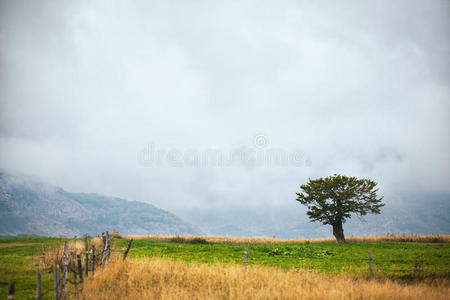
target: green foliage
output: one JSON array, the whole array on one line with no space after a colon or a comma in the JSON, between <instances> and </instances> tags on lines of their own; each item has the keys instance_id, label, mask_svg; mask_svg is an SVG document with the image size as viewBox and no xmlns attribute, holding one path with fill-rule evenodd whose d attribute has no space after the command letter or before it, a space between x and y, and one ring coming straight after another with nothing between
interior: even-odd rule
<instances>
[{"instance_id":1,"label":"green foliage","mask_svg":"<svg viewBox=\"0 0 450 300\"><path fill-rule=\"evenodd\" d=\"M383 197L377 198L377 193L378 189L375 189L377 183L368 179L360 179L335 174L335 175L324 178L315 179L315 180L310 179L308 183L300 186L303 191L302 193L296 193L298 197L297 201L307 206L309 210L307 214L312 221L319 221L325 224L333 224L339 221L345 222L345 218L350 218L353 212L361 216L365 216L368 212L379 214L381 207L385 205L381 202Z\"/></svg>"}]
</instances>

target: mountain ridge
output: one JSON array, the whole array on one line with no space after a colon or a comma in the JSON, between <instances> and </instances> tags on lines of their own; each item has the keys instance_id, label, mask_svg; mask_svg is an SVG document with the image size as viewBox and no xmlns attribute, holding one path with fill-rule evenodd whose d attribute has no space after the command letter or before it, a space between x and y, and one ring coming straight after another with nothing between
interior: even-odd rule
<instances>
[{"instance_id":1,"label":"mountain ridge","mask_svg":"<svg viewBox=\"0 0 450 300\"><path fill-rule=\"evenodd\" d=\"M0 235L10 235L31 234L49 236L55 236L64 235L69 236L87 234L94 235L104 231L117 231L124 235L131 234L165 234L169 235L184 234L199 234L195 228L174 214L156 207L152 204L93 193L75 193L66 191L62 188L45 183L33 176L7 171L0 169Z\"/></svg>"}]
</instances>

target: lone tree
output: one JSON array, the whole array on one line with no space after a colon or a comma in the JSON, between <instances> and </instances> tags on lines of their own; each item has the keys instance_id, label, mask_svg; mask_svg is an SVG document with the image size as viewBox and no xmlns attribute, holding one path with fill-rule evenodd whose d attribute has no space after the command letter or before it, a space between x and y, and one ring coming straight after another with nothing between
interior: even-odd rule
<instances>
[{"instance_id":1,"label":"lone tree","mask_svg":"<svg viewBox=\"0 0 450 300\"><path fill-rule=\"evenodd\" d=\"M302 192L297 194L298 196L296 200L308 207L307 214L312 222L319 221L325 225L330 224L333 228L333 234L338 242L345 242L343 226L347 218L351 218L352 212L362 217L368 213L380 214L380 208L385 205L382 202L383 197L377 198L377 183L368 179L359 179L335 174L335 175L324 178L312 180L310 178L308 183L300 186Z\"/></svg>"}]
</instances>

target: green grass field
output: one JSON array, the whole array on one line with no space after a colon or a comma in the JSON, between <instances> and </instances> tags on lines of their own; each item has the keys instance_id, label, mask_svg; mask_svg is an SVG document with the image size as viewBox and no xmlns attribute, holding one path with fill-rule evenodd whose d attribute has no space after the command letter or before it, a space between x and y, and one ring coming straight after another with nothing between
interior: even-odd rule
<instances>
[{"instance_id":1,"label":"green grass field","mask_svg":"<svg viewBox=\"0 0 450 300\"><path fill-rule=\"evenodd\" d=\"M414 273L414 265L421 263L422 275L426 276L435 275L444 275L450 273L450 244L438 243L403 243L395 242L389 243L385 242L379 243L352 243L340 244L329 242L321 243L288 244L268 245L249 245L247 264L256 264L274 267L291 268L305 268L331 274L348 274L356 276L364 276L368 274L368 251L371 251L375 275L379 277L408 276ZM244 245L213 244L165 243L143 240L135 240L129 255L135 258L156 256L187 261L193 261L207 263L219 262L224 263L242 263ZM123 251L126 247L127 241L118 239L112 243Z\"/></svg>"},{"instance_id":2,"label":"green grass field","mask_svg":"<svg viewBox=\"0 0 450 300\"><path fill-rule=\"evenodd\" d=\"M16 288L16 299L35 299L36 281L36 271L38 268L39 257L45 252L59 244L60 240L53 238L10 238L6 239L0 239L0 281L5 282L15 282ZM43 291L52 287L52 274L42 272L42 279ZM7 287L0 284L0 299L6 299ZM49 291L44 299L50 299L53 294Z\"/></svg>"},{"instance_id":3,"label":"green grass field","mask_svg":"<svg viewBox=\"0 0 450 300\"><path fill-rule=\"evenodd\" d=\"M248 258L248 265L257 264L269 267L294 268L305 268L329 274L348 274L352 276L363 277L368 276L368 250L372 253L375 276L379 278L424 278L437 276L448 277L450 273L450 243L442 243L383 242L377 243L354 243L338 244L331 242L318 243L259 245L249 245ZM33 299L35 291L36 273L38 266L39 257L50 248L58 246L62 241L56 238L9 238L0 240L0 281L7 282L15 282L17 299ZM217 262L231 264L241 264L242 260L244 245L226 244L201 244L161 242L157 242L146 240L135 240L129 254L129 258L154 257L163 257L169 259L207 263ZM123 239L112 239L113 252L119 254L125 250L128 241ZM43 273L43 291L49 290L52 286L50 273ZM0 285L0 299L6 295L6 287ZM422 271L416 272L414 266L420 262ZM52 294L48 292L43 299L50 299Z\"/></svg>"}]
</instances>

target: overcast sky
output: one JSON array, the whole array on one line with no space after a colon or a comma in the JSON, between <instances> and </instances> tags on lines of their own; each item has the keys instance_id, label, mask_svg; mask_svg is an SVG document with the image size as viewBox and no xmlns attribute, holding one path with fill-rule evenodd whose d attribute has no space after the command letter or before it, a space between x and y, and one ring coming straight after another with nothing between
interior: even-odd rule
<instances>
[{"instance_id":1,"label":"overcast sky","mask_svg":"<svg viewBox=\"0 0 450 300\"><path fill-rule=\"evenodd\" d=\"M201 208L205 210L298 206L295 193L308 179L338 173L376 180L387 202L413 194L450 194L450 64L450 1L444 1L77 1L0 1L0 167L33 175L73 192L95 192L151 203L179 214ZM205 162L201 158L214 151L225 159L217 164ZM287 157L280 165L268 159L273 153Z\"/></svg>"}]
</instances>

